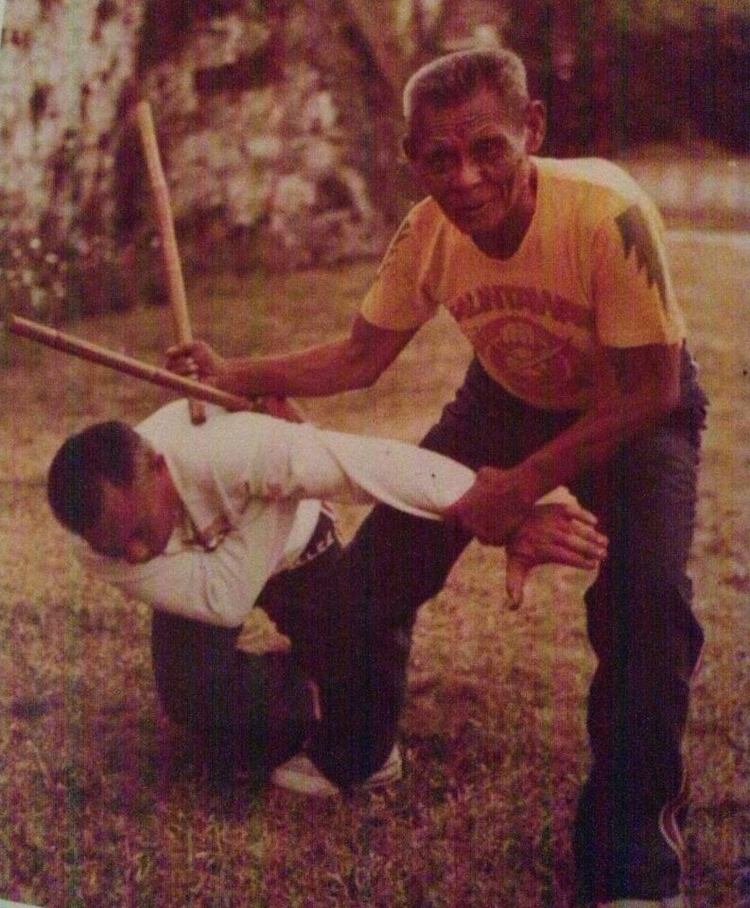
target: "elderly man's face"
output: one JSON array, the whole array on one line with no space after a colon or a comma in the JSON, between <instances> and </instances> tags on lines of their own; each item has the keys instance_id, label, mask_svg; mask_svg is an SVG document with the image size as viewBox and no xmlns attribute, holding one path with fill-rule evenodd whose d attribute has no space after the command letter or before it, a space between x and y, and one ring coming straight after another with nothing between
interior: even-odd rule
<instances>
[{"instance_id":1,"label":"elderly man's face","mask_svg":"<svg viewBox=\"0 0 750 908\"><path fill-rule=\"evenodd\" d=\"M409 156L424 186L459 230L470 235L482 246L488 237L504 229L508 223L519 217L531 217L526 209L530 202L532 214L534 201L528 194L532 168L528 155L539 149L543 135L543 109L530 104L530 115L523 125L510 117L497 95L483 87L468 100L446 107L426 106L419 112Z\"/></svg>"},{"instance_id":2,"label":"elderly man's face","mask_svg":"<svg viewBox=\"0 0 750 908\"><path fill-rule=\"evenodd\" d=\"M129 486L119 487L107 481L102 482L103 504L102 515L95 526L83 533L84 538L94 550L100 554L135 564L147 561L163 552L179 520L180 502L163 457L152 453L138 464L133 482Z\"/></svg>"}]
</instances>

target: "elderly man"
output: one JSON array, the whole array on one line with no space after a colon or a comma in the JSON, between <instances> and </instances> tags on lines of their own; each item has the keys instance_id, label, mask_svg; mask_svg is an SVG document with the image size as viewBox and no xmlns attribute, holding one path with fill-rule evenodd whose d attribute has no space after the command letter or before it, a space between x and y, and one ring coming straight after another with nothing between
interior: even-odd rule
<instances>
[{"instance_id":1,"label":"elderly man","mask_svg":"<svg viewBox=\"0 0 750 908\"><path fill-rule=\"evenodd\" d=\"M152 643L156 687L170 717L190 727L208 752L210 770L217 781L230 780L234 766L260 763L260 773L273 768L276 784L326 796L354 785L383 783L400 775L400 758L395 743L416 608L395 589L392 597L370 600L359 552L342 551L321 497L360 501L381 500L411 514L434 521L473 484L473 471L440 455L397 442L322 431L255 413L226 413L213 409L206 425L191 426L183 400L157 410L134 430L120 422L99 423L68 439L55 456L48 475L48 498L59 522L81 537L80 556L91 572L155 607ZM546 559L593 569L606 551L606 539L594 529L594 517L573 503L541 505L514 538L512 552L527 566ZM241 625L256 603L267 611L293 643L291 656L254 657L235 648ZM303 744L304 752L277 766Z\"/></svg>"},{"instance_id":2,"label":"elderly man","mask_svg":"<svg viewBox=\"0 0 750 908\"><path fill-rule=\"evenodd\" d=\"M602 160L555 160L538 156L546 130L543 104L529 98L523 64L511 51L458 51L426 65L411 78L404 91L405 151L428 197L413 208L394 238L348 337L319 347L272 358L224 360L202 343L173 350L170 365L181 372L196 362L202 376L223 388L248 394L325 395L372 384L441 305L448 308L477 354L457 395L422 444L479 469L476 482L446 515L480 540L502 543L543 492L565 483L598 515L610 540L609 555L587 597L589 638L599 660L589 697L588 723L593 759L575 823L578 904L610 904L626 898L657 905L678 895L683 846L680 830L687 788L681 752L690 680L702 646L703 634L692 612L692 590L685 569L693 532L697 462L706 404L685 345L685 329L668 270L661 222L653 204L623 170ZM422 570L407 591L415 597L431 595L441 584L461 546L440 546L446 530L377 507L355 541L381 567L395 538L411 546Z\"/></svg>"}]
</instances>

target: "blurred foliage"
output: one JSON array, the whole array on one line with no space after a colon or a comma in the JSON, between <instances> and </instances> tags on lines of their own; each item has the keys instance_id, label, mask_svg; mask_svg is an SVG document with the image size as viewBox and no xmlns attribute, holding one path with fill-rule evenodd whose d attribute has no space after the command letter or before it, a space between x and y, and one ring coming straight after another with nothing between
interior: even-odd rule
<instances>
[{"instance_id":1,"label":"blurred foliage","mask_svg":"<svg viewBox=\"0 0 750 908\"><path fill-rule=\"evenodd\" d=\"M550 116L545 153L562 156L596 154L615 158L643 146L668 143L689 153L711 146L737 155L750 151L750 0L385 0L375 6L367 0L202 0L189 5L177 0L148 0L142 34L140 69L179 51L192 26L238 11L270 26L272 58L281 63L303 59L321 73L322 81L333 90L343 119L360 125L363 140L356 165L378 192L378 201L386 221L397 221L413 192L413 182L399 155L401 86L420 64L447 50L493 40L518 50L527 62L533 94L546 100ZM343 91L343 86L355 84L356 91Z\"/></svg>"},{"instance_id":2,"label":"blurred foliage","mask_svg":"<svg viewBox=\"0 0 750 908\"><path fill-rule=\"evenodd\" d=\"M290 0L190 0L146 0L139 52L138 68L141 73L163 60L165 54L170 55L181 49L195 23L237 12L254 17L271 16L290 5Z\"/></svg>"},{"instance_id":3,"label":"blurred foliage","mask_svg":"<svg viewBox=\"0 0 750 908\"><path fill-rule=\"evenodd\" d=\"M150 235L144 235L124 249L117 251L111 238L104 235L72 236L58 242L37 236L16 232L1 239L0 246L0 322L9 312L52 324L58 324L81 317L128 310L139 301L155 304L164 302L164 277L157 240Z\"/></svg>"},{"instance_id":4,"label":"blurred foliage","mask_svg":"<svg viewBox=\"0 0 750 908\"><path fill-rule=\"evenodd\" d=\"M526 58L535 92L548 102L550 113L548 153L617 155L639 145L659 141L687 145L707 139L736 153L750 152L750 0L385 0L375 5L366 0L173 0L147 0L140 36L138 69L142 75L165 58L179 56L193 28L209 28L212 20L237 13L270 28L269 59L252 64L285 74L285 63L302 58L320 71L324 82L341 86L355 81L362 109L342 109L342 117L357 117L363 132L362 165L373 185L385 184L384 205L388 218L399 207L393 199L398 190L388 172L398 155L400 92L405 77L423 62L448 49L495 35L497 41L516 48Z\"/></svg>"},{"instance_id":5,"label":"blurred foliage","mask_svg":"<svg viewBox=\"0 0 750 908\"><path fill-rule=\"evenodd\" d=\"M393 0L400 29L399 45L410 58L410 69L436 54L494 32L498 42L517 49L526 60L534 92L549 103L550 125L547 152L560 155L590 153L616 155L641 144L663 141L689 146L707 139L736 153L750 153L750 0L496 0Z\"/></svg>"}]
</instances>

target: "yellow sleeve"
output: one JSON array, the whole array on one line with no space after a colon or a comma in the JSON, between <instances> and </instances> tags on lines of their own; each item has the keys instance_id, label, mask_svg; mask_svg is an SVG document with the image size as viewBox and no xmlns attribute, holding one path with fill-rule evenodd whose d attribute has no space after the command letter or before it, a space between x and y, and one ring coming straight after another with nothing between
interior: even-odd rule
<instances>
[{"instance_id":1,"label":"yellow sleeve","mask_svg":"<svg viewBox=\"0 0 750 908\"><path fill-rule=\"evenodd\" d=\"M412 330L429 320L437 310L438 302L430 292L426 276L432 256L434 245L435 224L428 207L430 200L415 206L402 223L392 240L382 260L374 282L364 299L360 312L366 320L377 327L398 331Z\"/></svg>"},{"instance_id":2,"label":"yellow sleeve","mask_svg":"<svg viewBox=\"0 0 750 908\"><path fill-rule=\"evenodd\" d=\"M595 234L592 249L592 284L597 338L604 346L629 347L650 344L672 344L681 341L685 335L684 320L677 305L667 262L662 226L657 212L644 203L632 204L602 221Z\"/></svg>"}]
</instances>

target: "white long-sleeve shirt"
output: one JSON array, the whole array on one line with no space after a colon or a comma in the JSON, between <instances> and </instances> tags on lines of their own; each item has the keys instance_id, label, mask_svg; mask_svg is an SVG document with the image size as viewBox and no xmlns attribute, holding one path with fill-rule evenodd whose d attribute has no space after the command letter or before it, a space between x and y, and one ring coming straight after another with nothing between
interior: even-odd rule
<instances>
[{"instance_id":1,"label":"white long-sleeve shirt","mask_svg":"<svg viewBox=\"0 0 750 908\"><path fill-rule=\"evenodd\" d=\"M238 626L244 621L269 577L291 564L307 545L319 517L321 498L350 503L384 502L413 515L436 519L468 490L476 476L471 469L440 455L399 441L321 430L309 424L291 423L261 414L245 412L229 413L209 405L207 422L199 426L191 425L185 400L168 403L135 428L164 457L194 533L175 529L163 554L137 565L99 555L81 541L78 554L89 571L154 607L216 625Z\"/></svg>"}]
</instances>

